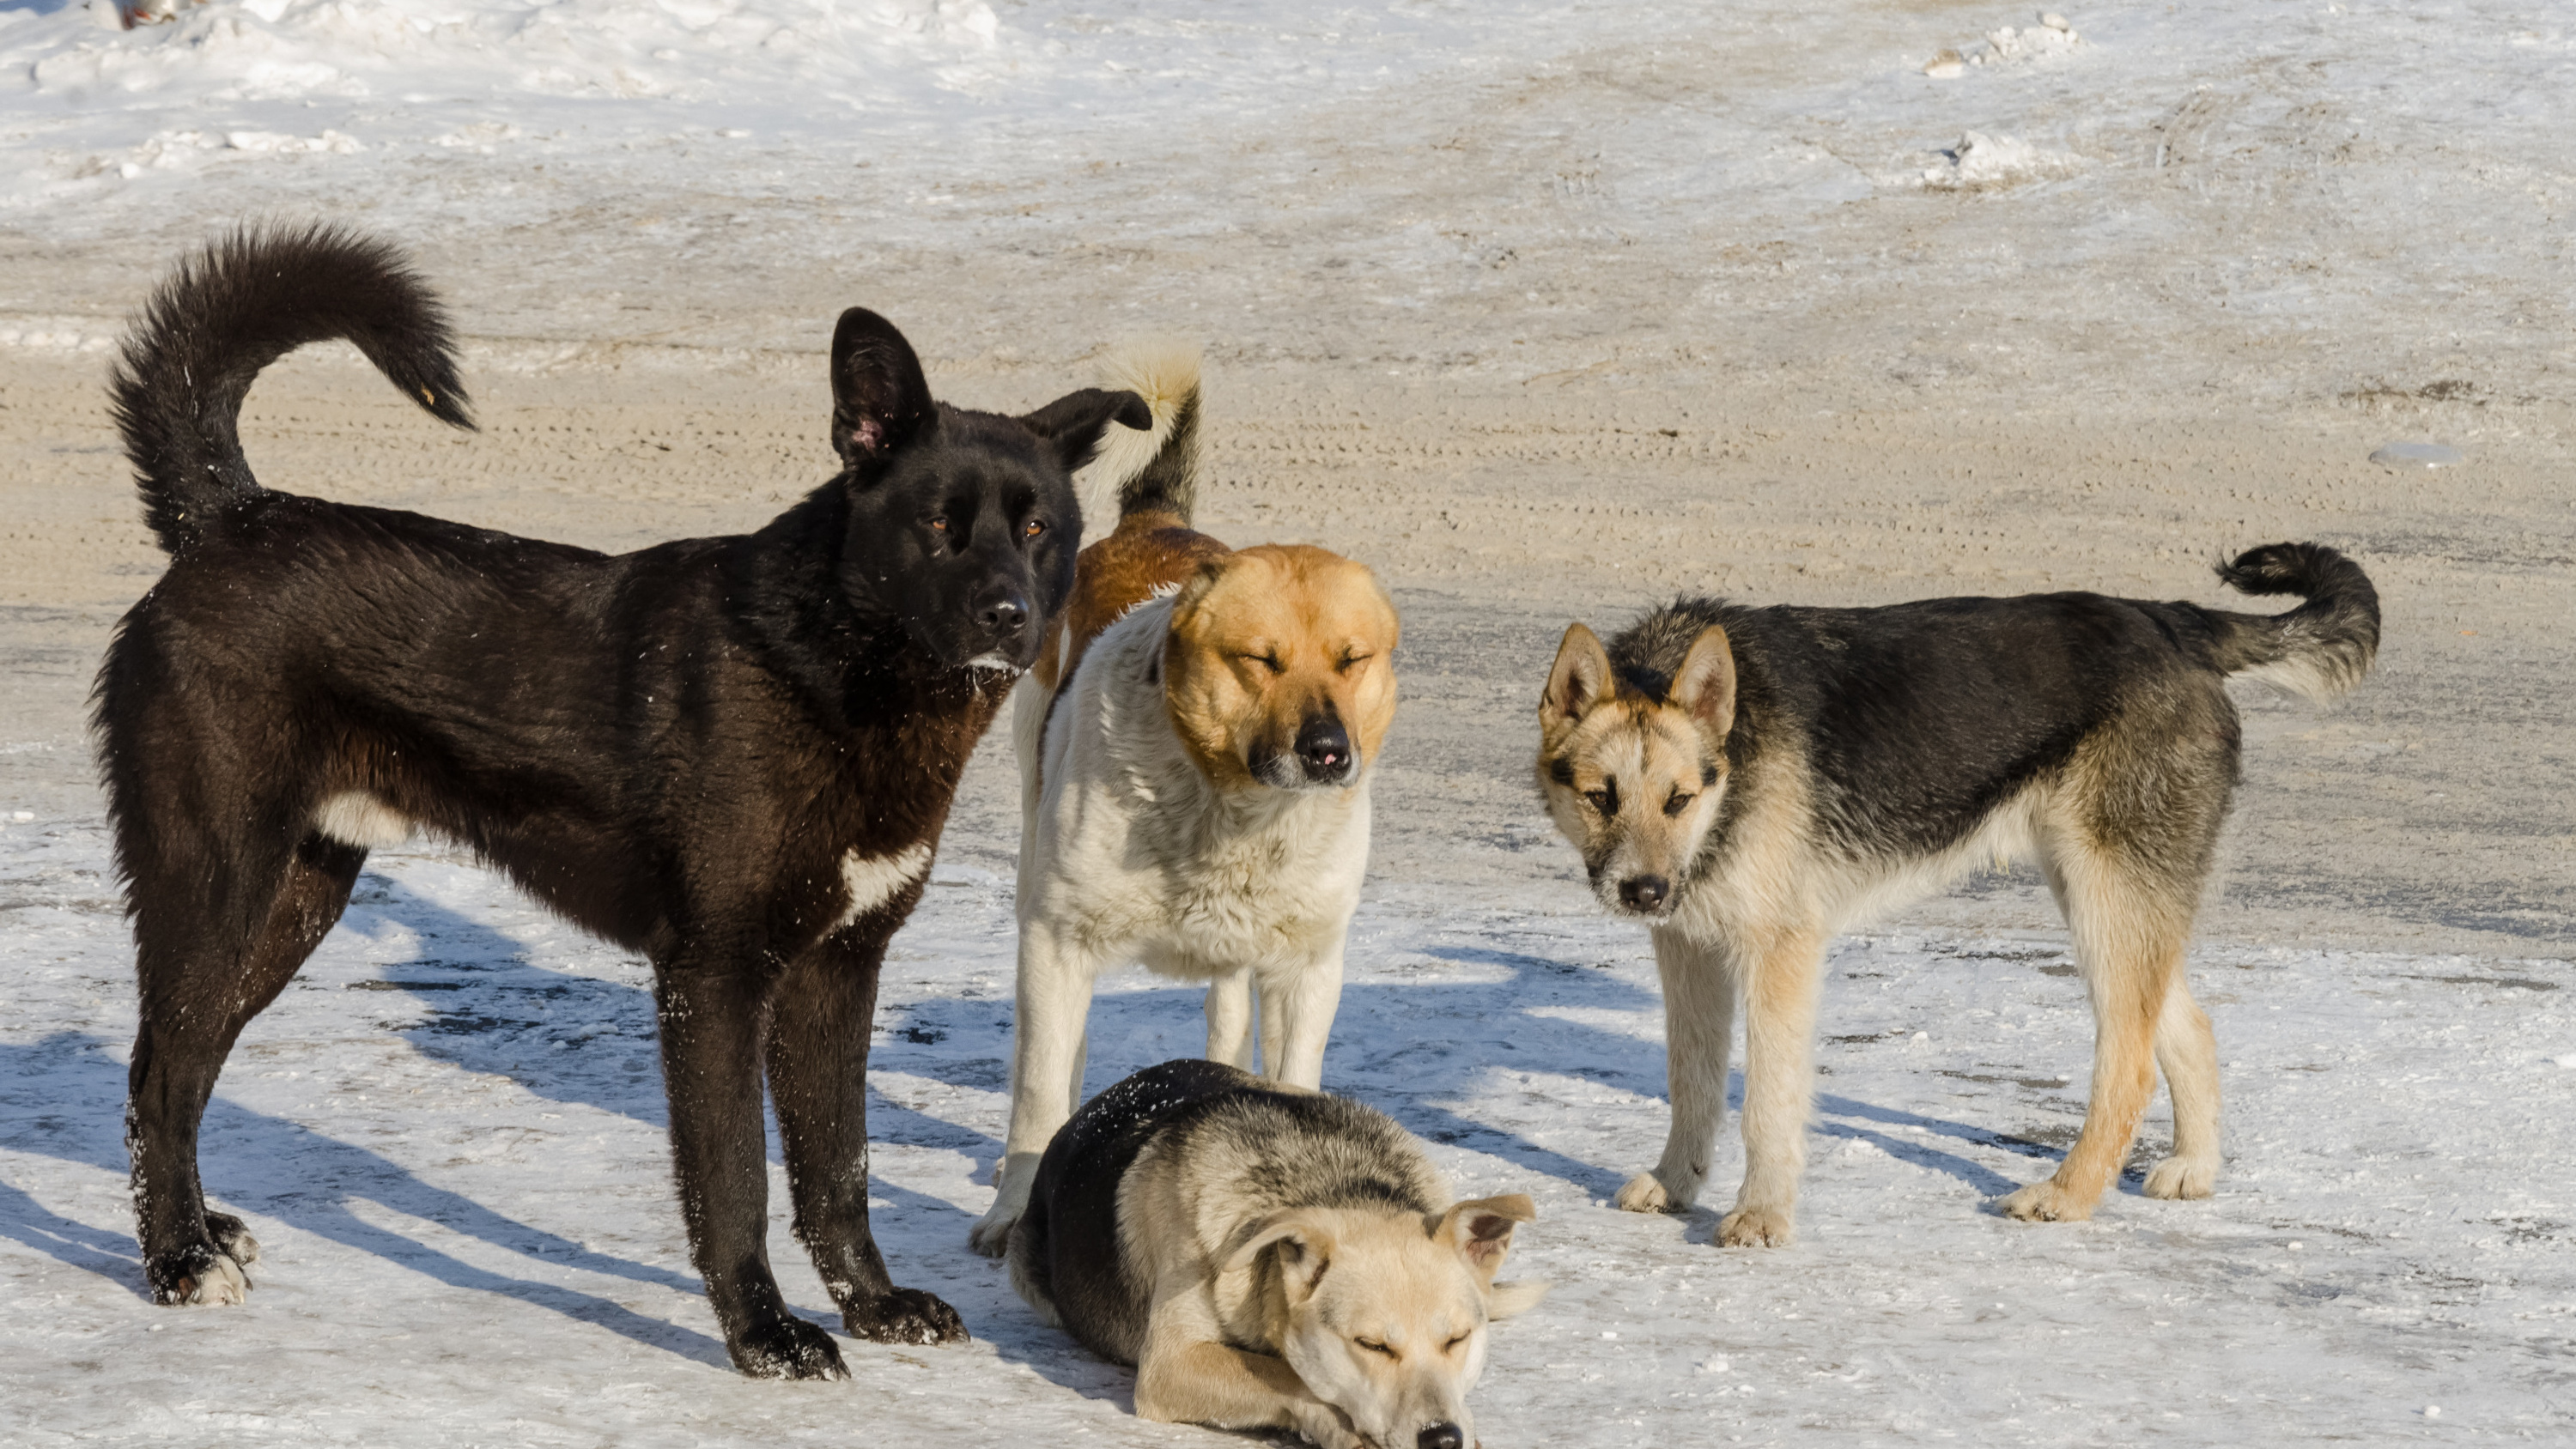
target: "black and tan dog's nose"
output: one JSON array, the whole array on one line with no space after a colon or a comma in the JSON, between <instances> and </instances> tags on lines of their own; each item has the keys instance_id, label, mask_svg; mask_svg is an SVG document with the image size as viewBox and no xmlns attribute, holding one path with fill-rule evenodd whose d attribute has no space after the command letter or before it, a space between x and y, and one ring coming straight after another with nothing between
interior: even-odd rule
<instances>
[{"instance_id":1,"label":"black and tan dog's nose","mask_svg":"<svg viewBox=\"0 0 2576 1449\"><path fill-rule=\"evenodd\" d=\"M1301 729L1295 742L1295 751L1307 780L1315 782L1329 782L1346 776L1352 771L1353 753L1348 732L1339 720L1327 717L1308 721Z\"/></svg>"},{"instance_id":2,"label":"black and tan dog's nose","mask_svg":"<svg viewBox=\"0 0 2576 1449\"><path fill-rule=\"evenodd\" d=\"M1648 875L1630 878L1621 882L1618 890L1621 903L1632 910L1651 912L1660 910L1669 896L1670 884L1663 876Z\"/></svg>"},{"instance_id":3,"label":"black and tan dog's nose","mask_svg":"<svg viewBox=\"0 0 2576 1449\"><path fill-rule=\"evenodd\" d=\"M1453 1423L1439 1423L1423 1429L1417 1437L1417 1449L1465 1449L1465 1439L1459 1426Z\"/></svg>"}]
</instances>

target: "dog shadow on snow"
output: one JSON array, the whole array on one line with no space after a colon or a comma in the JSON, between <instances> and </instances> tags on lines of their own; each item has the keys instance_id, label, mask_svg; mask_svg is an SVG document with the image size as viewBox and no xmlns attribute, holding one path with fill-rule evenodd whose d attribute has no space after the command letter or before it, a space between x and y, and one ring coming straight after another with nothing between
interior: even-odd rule
<instances>
[{"instance_id":1,"label":"dog shadow on snow","mask_svg":"<svg viewBox=\"0 0 2576 1449\"><path fill-rule=\"evenodd\" d=\"M1538 956L1464 946L1423 952L1444 963L1503 969L1505 980L1356 980L1344 990L1326 1077L1429 1140L1478 1152L1606 1199L1643 1162L1604 1164L1584 1157L1603 1115L1636 1113L1633 1101L1593 1107L1556 1096L1569 1080L1661 1101L1665 1062L1660 1044L1569 1018L1591 1012L1656 1010L1656 996L1603 970ZM373 873L362 879L350 926L395 922L417 934L419 953L369 979L325 985L303 977L261 1020L291 1019L300 991L363 989L410 1001L386 1027L429 1058L503 1077L540 1099L612 1112L662 1133L667 1128L649 989L533 964L521 942ZM717 1367L729 1362L719 1339L580 1290L478 1266L358 1215L363 1201L542 1263L698 1296L695 1274L623 1258L495 1210L302 1122L245 1108L219 1089L206 1117L201 1155L209 1197L425 1274L448 1286L498 1294ZM877 1233L901 1282L947 1296L1002 1356L1085 1396L1125 1399L1128 1378L1041 1324L964 1244L970 1212L877 1175L872 1183ZM30 1045L0 1046L0 1080L36 1086L0 1099L0 1145L125 1173L120 1135L125 1071L101 1036L64 1031ZM881 1010L873 1066L986 1094L1007 1090L1008 1002L958 995ZM1138 1068L1204 1049L1200 991L1181 987L1133 990L1141 971L1106 976L1090 1020L1089 1092ZM2056 1149L1957 1123L1820 1093L1818 1133L1867 1141L1894 1158L1952 1176L1990 1197L2019 1185L1924 1136L2055 1159ZM65 1218L0 1182L0 1235L142 1293L133 1238ZM1001 1146L996 1138L870 1092L872 1141L964 1153L984 1182ZM1474 1117L1440 1099L1491 1084L1491 1073L1537 1075L1533 1132ZM1717 1215L1698 1209L1689 1233L1705 1238ZM227 1067L238 1081L255 1047L246 1042ZM854 1370L879 1350L855 1344ZM41 1114L9 1110L36 1099Z\"/></svg>"}]
</instances>

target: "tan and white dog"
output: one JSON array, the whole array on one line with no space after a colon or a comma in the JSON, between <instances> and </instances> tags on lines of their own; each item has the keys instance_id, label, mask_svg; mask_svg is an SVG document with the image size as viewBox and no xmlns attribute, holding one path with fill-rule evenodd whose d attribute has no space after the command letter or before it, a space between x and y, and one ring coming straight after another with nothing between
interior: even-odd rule
<instances>
[{"instance_id":1,"label":"tan and white dog","mask_svg":"<svg viewBox=\"0 0 2576 1449\"><path fill-rule=\"evenodd\" d=\"M1456 1203L1417 1142L1384 1114L1342 1098L1275 1085L1220 1063L1180 1060L1134 1074L1088 1103L1051 1142L1009 1244L1012 1286L1044 1317L1102 1355L1137 1366L1136 1411L1149 1420L1292 1429L1324 1449L1462 1449L1477 1442L1466 1397L1486 1366L1488 1322L1534 1306L1549 1285L1495 1282L1518 1224L1536 1218L1530 1198L1518 1194Z\"/></svg>"},{"instance_id":2,"label":"tan and white dog","mask_svg":"<svg viewBox=\"0 0 2576 1449\"><path fill-rule=\"evenodd\" d=\"M1098 973L1131 960L1167 976L1209 981L1207 1058L1253 1068L1256 999L1261 1066L1271 1078L1315 1088L1343 977L1344 936L1358 899L1370 838L1369 777L1393 717L1398 616L1368 568L1316 547L1266 545L1236 551L1192 530L1199 408L1196 358L1166 353L1127 357L1117 369L1153 406L1159 448L1118 486L1119 527L1083 552L1065 622L1017 693L1014 726L1023 778L1023 834L1018 881L1019 942L1011 1114L995 1202L969 1235L978 1252L1002 1255L1044 1148L1081 1099L1087 1017Z\"/></svg>"}]
</instances>

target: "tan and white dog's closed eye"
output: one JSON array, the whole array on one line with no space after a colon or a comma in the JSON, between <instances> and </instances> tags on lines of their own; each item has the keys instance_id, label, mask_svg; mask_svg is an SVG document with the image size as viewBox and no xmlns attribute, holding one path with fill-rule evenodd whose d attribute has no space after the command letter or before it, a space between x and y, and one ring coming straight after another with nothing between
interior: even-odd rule
<instances>
[{"instance_id":1,"label":"tan and white dog's closed eye","mask_svg":"<svg viewBox=\"0 0 2576 1449\"><path fill-rule=\"evenodd\" d=\"M1531 1199L1517 1194L1454 1203L1418 1143L1390 1118L1350 1100L1268 1083L1224 1064L1184 1060L1145 1070L1102 1093L1068 1122L1048 1148L1008 1248L1013 1286L1042 1315L1100 1354L1138 1366L1136 1405L1141 1417L1229 1428L1288 1427L1325 1449L1466 1449L1476 1438L1466 1396L1485 1369L1490 1322L1535 1306L1548 1284L1496 1281L1518 1225L1536 1219Z\"/></svg>"}]
</instances>

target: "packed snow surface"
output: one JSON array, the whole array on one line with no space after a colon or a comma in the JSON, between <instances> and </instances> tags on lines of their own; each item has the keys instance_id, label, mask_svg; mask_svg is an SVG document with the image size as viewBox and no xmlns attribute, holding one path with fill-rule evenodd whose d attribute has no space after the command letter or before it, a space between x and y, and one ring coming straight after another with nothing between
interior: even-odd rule
<instances>
[{"instance_id":1,"label":"packed snow surface","mask_svg":"<svg viewBox=\"0 0 2576 1449\"><path fill-rule=\"evenodd\" d=\"M2015 1224L1984 1204L2048 1170L2081 1121L2090 1018L2059 942L1856 935L1833 950L1801 1241L1786 1251L1718 1251L1709 1236L1742 1157L1729 1129L1709 1206L1683 1217L1620 1214L1606 1199L1661 1146L1661 1018L1642 932L1606 926L1576 885L1553 879L1513 904L1382 901L1363 910L1326 1078L1423 1134L1461 1193L1530 1192L1541 1206L1512 1271L1558 1284L1542 1308L1498 1327L1478 1409L1487 1443L2286 1443L2565 1436L2576 1338L2576 1019L2567 964L2204 948L2193 965L2223 1047L2229 1165L2212 1201L2153 1202L2124 1180L2089 1225ZM1007 884L982 871L944 865L888 966L871 1078L876 1226L899 1281L947 1296L976 1337L957 1349L845 1347L854 1384L786 1387L736 1379L692 1272L668 1180L648 974L640 963L573 932L479 869L433 852L375 856L344 922L235 1051L202 1139L207 1187L263 1244L247 1309L155 1309L141 1293L118 1130L132 987L95 823L0 824L0 992L0 1419L10 1441L416 1445L969 1443L983 1433L1170 1445L1219 1441L1131 1419L1128 1376L1042 1326L966 1243L1004 1127L1012 929ZM1094 1013L1090 1089L1200 1046L1199 993L1113 975ZM830 1323L828 1300L780 1221L771 1248L792 1304Z\"/></svg>"}]
</instances>

